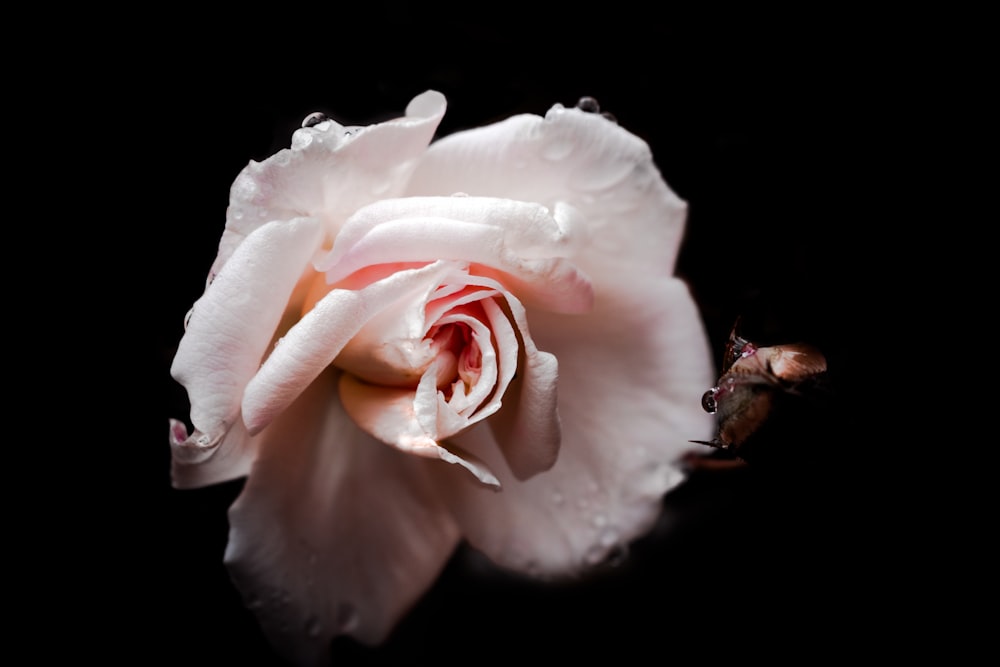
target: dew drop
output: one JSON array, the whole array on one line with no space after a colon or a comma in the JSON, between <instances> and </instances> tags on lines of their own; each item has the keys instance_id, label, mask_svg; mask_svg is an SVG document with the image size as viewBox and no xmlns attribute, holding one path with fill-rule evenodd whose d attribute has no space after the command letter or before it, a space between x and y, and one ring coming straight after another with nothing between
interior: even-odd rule
<instances>
[{"instance_id":1,"label":"dew drop","mask_svg":"<svg viewBox=\"0 0 1000 667\"><path fill-rule=\"evenodd\" d=\"M556 490L551 493L551 499L554 504L558 506L563 504L565 499L563 495L560 491Z\"/></svg>"},{"instance_id":2,"label":"dew drop","mask_svg":"<svg viewBox=\"0 0 1000 667\"><path fill-rule=\"evenodd\" d=\"M337 605L336 616L336 624L339 632L348 633L354 630L357 626L359 622L359 616L356 608L352 603L342 602Z\"/></svg>"},{"instance_id":3,"label":"dew drop","mask_svg":"<svg viewBox=\"0 0 1000 667\"><path fill-rule=\"evenodd\" d=\"M302 122L301 127L304 128L309 128L330 119L324 112L313 112L306 116Z\"/></svg>"},{"instance_id":4,"label":"dew drop","mask_svg":"<svg viewBox=\"0 0 1000 667\"><path fill-rule=\"evenodd\" d=\"M607 554L604 560L604 564L610 567L616 567L622 565L626 560L628 556L628 547L620 542L615 544Z\"/></svg>"},{"instance_id":5,"label":"dew drop","mask_svg":"<svg viewBox=\"0 0 1000 667\"><path fill-rule=\"evenodd\" d=\"M607 519L605 515L601 513L597 513L592 519L592 522L595 527L600 528L606 525Z\"/></svg>"},{"instance_id":6,"label":"dew drop","mask_svg":"<svg viewBox=\"0 0 1000 667\"><path fill-rule=\"evenodd\" d=\"M318 638L322 631L322 624L318 616L312 615L306 620L305 630L308 637L313 638Z\"/></svg>"},{"instance_id":7,"label":"dew drop","mask_svg":"<svg viewBox=\"0 0 1000 667\"><path fill-rule=\"evenodd\" d=\"M202 434L196 439L196 443L200 446L204 447L209 445L211 441L211 437L207 434Z\"/></svg>"},{"instance_id":8,"label":"dew drop","mask_svg":"<svg viewBox=\"0 0 1000 667\"><path fill-rule=\"evenodd\" d=\"M600 107L598 102L594 97L588 96L584 96L579 99L576 106L583 111L591 113L596 113L600 112Z\"/></svg>"}]
</instances>

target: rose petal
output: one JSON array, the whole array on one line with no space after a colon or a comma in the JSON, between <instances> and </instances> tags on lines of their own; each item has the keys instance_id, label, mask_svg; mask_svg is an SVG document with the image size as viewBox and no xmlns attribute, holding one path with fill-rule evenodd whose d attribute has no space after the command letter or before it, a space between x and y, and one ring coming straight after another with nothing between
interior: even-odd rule
<instances>
[{"instance_id":1,"label":"rose petal","mask_svg":"<svg viewBox=\"0 0 1000 667\"><path fill-rule=\"evenodd\" d=\"M517 375L504 395L503 408L489 421L494 435L514 476L520 481L551 468L559 454L561 439L560 417L557 403L559 364L556 356L538 349L529 333L527 319L523 305L513 295L508 295L507 301L511 316L517 326L521 341L522 360Z\"/></svg>"},{"instance_id":2,"label":"rose petal","mask_svg":"<svg viewBox=\"0 0 1000 667\"><path fill-rule=\"evenodd\" d=\"M427 471L435 465L384 446L358 430L341 408L337 393L337 373L331 369L322 375L261 437L259 456L241 494L229 512L231 528L225 559L234 582L275 648L295 664L318 664L335 635L348 634L369 645L381 642L411 605L434 581L459 540L458 529L439 500Z\"/></svg>"},{"instance_id":3,"label":"rose petal","mask_svg":"<svg viewBox=\"0 0 1000 667\"><path fill-rule=\"evenodd\" d=\"M344 347L372 317L386 309L400 310L415 298L420 299L419 293L429 293L441 283L441 277L453 269L451 263L439 262L421 268L400 271L358 290L335 289L327 294L289 330L246 387L242 404L244 420L251 435L256 434L287 406L333 361Z\"/></svg>"},{"instance_id":4,"label":"rose petal","mask_svg":"<svg viewBox=\"0 0 1000 667\"><path fill-rule=\"evenodd\" d=\"M340 392L344 410L361 429L375 438L404 452L427 458L438 459L461 466L471 472L476 479L484 485L498 489L500 484L495 475L477 458L467 453L455 453L440 445L436 440L436 434L428 432L426 420L420 417L421 407L433 419L437 409L436 392L421 406L419 393L413 390L374 386L360 381L349 374L343 374L340 383Z\"/></svg>"},{"instance_id":5,"label":"rose petal","mask_svg":"<svg viewBox=\"0 0 1000 667\"><path fill-rule=\"evenodd\" d=\"M431 141L446 109L445 97L436 91L428 91L412 99L406 110L406 116L365 127L346 127L329 120L309 128L298 129L292 137L291 148L282 150L262 162L251 161L236 178L231 189L226 225L213 271L218 272L245 237L265 222L303 216L319 217L324 221L328 237L332 240L343 221L358 208L372 201L401 194L418 157Z\"/></svg>"},{"instance_id":6,"label":"rose petal","mask_svg":"<svg viewBox=\"0 0 1000 667\"><path fill-rule=\"evenodd\" d=\"M485 197L459 197L412 198L379 201L360 210L347 221L328 256L316 264L317 270L327 271L327 281L334 284L363 267L388 262L431 261L445 259L479 264L504 274L499 281L523 301L560 312L585 312L591 307L592 295L589 279L561 257L568 253L566 232L545 208L537 204Z\"/></svg>"},{"instance_id":7,"label":"rose petal","mask_svg":"<svg viewBox=\"0 0 1000 667\"><path fill-rule=\"evenodd\" d=\"M573 252L566 256L594 281L616 280L622 275L671 275L684 229L687 205L664 183L647 143L602 116L556 105L542 118L535 115L517 115L496 124L455 133L434 142L423 155L408 188L407 195L445 195L460 191L473 196L486 195L541 203L554 212L560 202L578 211L587 228L578 231L583 238L566 246Z\"/></svg>"},{"instance_id":8,"label":"rose petal","mask_svg":"<svg viewBox=\"0 0 1000 667\"><path fill-rule=\"evenodd\" d=\"M172 377L186 387L191 406L191 420L196 430L192 435L201 447L208 448L216 445L238 418L243 390L256 371L299 279L318 248L321 230L321 222L312 218L298 218L287 222L267 224L250 234L194 306L185 334L181 340L171 368Z\"/></svg>"},{"instance_id":9,"label":"rose petal","mask_svg":"<svg viewBox=\"0 0 1000 667\"><path fill-rule=\"evenodd\" d=\"M190 489L219 483L242 477L248 474L256 453L256 442L246 431L241 420L237 419L221 441L214 446L205 447L199 444L197 431L189 436L185 425L178 421L170 419L170 440L172 452L172 465L171 469L172 485L179 489Z\"/></svg>"},{"instance_id":10,"label":"rose petal","mask_svg":"<svg viewBox=\"0 0 1000 667\"><path fill-rule=\"evenodd\" d=\"M441 482L468 540L502 566L542 575L573 574L603 560L649 528L661 509L661 496L684 478L676 464L693 439L709 439L715 430L712 416L700 410L700 395L714 379L710 350L694 303L684 283L672 280L652 283L632 298L600 302L592 315L568 316L531 312L532 333L539 346L552 351L559 360L559 411L562 427L562 445L558 459L549 471L521 482L513 478L489 429L475 427L454 438L457 444L480 455L504 486L502 494L483 495L476 486Z\"/></svg>"}]
</instances>

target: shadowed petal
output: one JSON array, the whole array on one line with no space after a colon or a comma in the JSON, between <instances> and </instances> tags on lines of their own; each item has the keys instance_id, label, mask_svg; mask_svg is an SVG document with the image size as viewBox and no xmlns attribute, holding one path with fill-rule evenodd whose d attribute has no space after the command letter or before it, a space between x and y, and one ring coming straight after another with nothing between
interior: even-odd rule
<instances>
[{"instance_id":1,"label":"shadowed petal","mask_svg":"<svg viewBox=\"0 0 1000 667\"><path fill-rule=\"evenodd\" d=\"M191 418L195 431L191 437L203 450L215 446L238 418L243 390L256 371L299 279L318 248L321 226L317 219L299 218L291 221L265 225L249 236L236 251L224 271L219 274L196 303L171 368L172 376L186 388L191 405Z\"/></svg>"},{"instance_id":2,"label":"shadowed petal","mask_svg":"<svg viewBox=\"0 0 1000 667\"><path fill-rule=\"evenodd\" d=\"M337 371L329 370L317 379L301 397L262 433L258 457L242 493L229 511L231 530L225 560L233 579L273 645L296 664L321 664L332 637L346 633L369 645L382 641L402 615L434 581L459 540L457 528L437 496L426 471L440 464L396 451L362 433L343 412L337 394Z\"/></svg>"},{"instance_id":3,"label":"shadowed petal","mask_svg":"<svg viewBox=\"0 0 1000 667\"><path fill-rule=\"evenodd\" d=\"M521 482L513 477L489 429L473 428L454 439L464 448L478 453L496 474L505 490L499 495L485 495L472 484L441 484L468 540L501 565L526 572L552 576L576 573L602 560L648 529L659 513L663 494L684 479L676 463L683 453L694 447L687 440L711 438L715 427L712 417L700 409L701 392L714 380L711 353L695 306L683 282L672 280L648 286L639 297L600 302L592 315L572 316L531 313L532 334L539 346L552 351L559 360L559 411L562 421L562 443L558 459L552 469ZM565 318L575 318L571 327Z\"/></svg>"}]
</instances>

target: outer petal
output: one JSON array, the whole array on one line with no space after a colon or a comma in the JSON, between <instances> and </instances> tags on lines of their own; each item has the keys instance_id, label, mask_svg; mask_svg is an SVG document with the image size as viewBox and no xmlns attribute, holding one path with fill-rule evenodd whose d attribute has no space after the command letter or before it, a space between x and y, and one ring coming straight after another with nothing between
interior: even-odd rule
<instances>
[{"instance_id":1,"label":"outer petal","mask_svg":"<svg viewBox=\"0 0 1000 667\"><path fill-rule=\"evenodd\" d=\"M596 282L624 274L671 275L684 228L687 205L666 185L654 163L647 143L600 115L555 105L543 118L533 115L515 116L496 124L453 134L433 143L422 157L406 194L414 195L446 195L455 191L541 203L554 211L560 202L579 212L586 239L571 245L570 259Z\"/></svg>"},{"instance_id":2,"label":"outer petal","mask_svg":"<svg viewBox=\"0 0 1000 667\"><path fill-rule=\"evenodd\" d=\"M194 305L185 334L180 342L171 370L173 377L186 387L191 405L191 419L195 429L185 447L188 451L181 456L187 458L192 447L201 447L208 455L237 419L244 388L257 369L300 277L319 246L321 226L317 219L299 218L292 221L265 225L249 236L236 251L224 272L217 275L204 294Z\"/></svg>"},{"instance_id":3,"label":"outer petal","mask_svg":"<svg viewBox=\"0 0 1000 667\"><path fill-rule=\"evenodd\" d=\"M315 216L324 220L329 238L335 237L341 223L354 211L372 201L401 194L417 158L429 144L446 109L445 97L436 91L428 91L411 100L404 117L365 127L345 127L331 120L294 132L290 149L281 150L261 163L251 161L235 180L231 189L226 225L213 271L218 272L243 238L265 222L303 216Z\"/></svg>"},{"instance_id":4,"label":"outer petal","mask_svg":"<svg viewBox=\"0 0 1000 667\"><path fill-rule=\"evenodd\" d=\"M262 436L260 453L242 493L229 512L231 531L225 559L234 581L275 647L297 664L320 663L333 636L346 633L370 645L382 641L402 615L434 581L460 538L457 527L436 495L426 470L435 464L388 448L359 431L342 411L337 394L337 371L325 372Z\"/></svg>"},{"instance_id":5,"label":"outer petal","mask_svg":"<svg viewBox=\"0 0 1000 667\"><path fill-rule=\"evenodd\" d=\"M660 510L662 495L684 478L675 463L693 439L709 439L715 430L711 416L700 409L700 395L714 378L710 350L695 306L683 282L672 280L649 288L640 298L602 303L592 315L574 317L532 312L531 319L535 340L559 359L559 410L562 420L562 444L558 460L550 470L521 483L513 479L488 429L476 428L455 439L462 447L479 452L501 481L504 493L483 495L474 485L441 482L468 540L501 565L531 573L551 576L578 571L598 562L648 529Z\"/></svg>"},{"instance_id":6,"label":"outer petal","mask_svg":"<svg viewBox=\"0 0 1000 667\"><path fill-rule=\"evenodd\" d=\"M188 436L186 426L177 420L170 420L170 440L173 453L171 471L173 487L180 489L195 488L223 482L242 477L248 474L256 454L256 441L247 432L241 419L237 419L216 448L205 448L198 446L194 439Z\"/></svg>"}]
</instances>

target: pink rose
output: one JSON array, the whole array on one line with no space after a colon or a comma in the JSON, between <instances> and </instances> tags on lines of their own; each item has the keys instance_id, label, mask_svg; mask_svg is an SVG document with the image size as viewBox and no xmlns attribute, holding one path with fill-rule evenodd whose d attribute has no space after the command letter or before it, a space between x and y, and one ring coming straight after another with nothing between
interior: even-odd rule
<instances>
[{"instance_id":1,"label":"pink rose","mask_svg":"<svg viewBox=\"0 0 1000 667\"><path fill-rule=\"evenodd\" d=\"M648 529L657 516L663 494L684 479L677 462L694 440L711 438L715 422L701 408L700 397L715 376L703 324L686 285L672 274L686 219L686 205L665 184L645 143L600 114L555 105L544 117L522 115L430 143L447 106L443 95L430 90L411 101L404 117L361 128L313 118L293 134L290 148L246 167L233 183L226 225L204 295L193 306L171 372L188 391L193 429L171 420L174 485L186 489L247 476L243 491L229 512L231 531L225 560L235 583L276 648L294 661L310 662L340 633L378 644L436 577L463 538L501 566L546 578L581 573Z\"/></svg>"}]
</instances>

